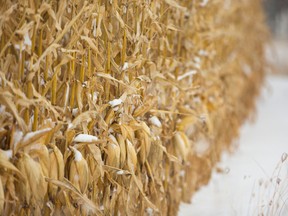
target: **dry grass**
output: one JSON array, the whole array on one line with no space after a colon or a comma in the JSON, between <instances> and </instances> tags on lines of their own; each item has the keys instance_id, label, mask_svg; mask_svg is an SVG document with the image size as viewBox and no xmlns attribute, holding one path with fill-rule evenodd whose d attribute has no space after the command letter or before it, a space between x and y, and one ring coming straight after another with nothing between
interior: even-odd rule
<instances>
[{"instance_id":1,"label":"dry grass","mask_svg":"<svg viewBox=\"0 0 288 216\"><path fill-rule=\"evenodd\" d=\"M254 108L254 100L262 81L265 64L263 45L268 38L259 0L223 1L210 1L159 0L119 1L93 0L87 1L45 1L35 0L27 1L5 0L0 7L0 35L1 39L0 64L0 177L0 212L5 215L158 215L176 215L180 201L188 201L197 188L209 181L211 170L219 158L221 151L228 149L231 140L238 135L238 128Z\"/></svg>"},{"instance_id":2,"label":"dry grass","mask_svg":"<svg viewBox=\"0 0 288 216\"><path fill-rule=\"evenodd\" d=\"M248 214L253 216L259 215L272 216L277 215L282 216L287 215L288 211L288 200L287 196L288 192L288 186L287 181L288 177L288 173L287 166L288 168L288 163L287 159L288 157L287 153L283 153L281 160L277 164L271 176L265 173L267 177L256 180L254 183L253 191L251 196L248 210Z\"/></svg>"}]
</instances>

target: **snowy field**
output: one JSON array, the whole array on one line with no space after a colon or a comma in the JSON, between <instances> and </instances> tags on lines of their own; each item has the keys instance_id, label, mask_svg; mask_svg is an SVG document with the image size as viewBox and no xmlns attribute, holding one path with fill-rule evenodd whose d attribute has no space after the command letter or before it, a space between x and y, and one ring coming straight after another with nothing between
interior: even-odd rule
<instances>
[{"instance_id":1,"label":"snowy field","mask_svg":"<svg viewBox=\"0 0 288 216\"><path fill-rule=\"evenodd\" d=\"M288 216L288 160L287 156L288 150L288 76L272 75L267 77L266 84L262 91L262 96L258 99L256 120L253 122L248 122L242 127L239 140L239 147L231 156L224 152L221 163L217 166L226 171L223 174L214 172L211 180L207 186L203 186L193 197L190 204L181 204L179 214L181 216L239 216L252 216L256 215L271 216L277 215Z\"/></svg>"}]
</instances>

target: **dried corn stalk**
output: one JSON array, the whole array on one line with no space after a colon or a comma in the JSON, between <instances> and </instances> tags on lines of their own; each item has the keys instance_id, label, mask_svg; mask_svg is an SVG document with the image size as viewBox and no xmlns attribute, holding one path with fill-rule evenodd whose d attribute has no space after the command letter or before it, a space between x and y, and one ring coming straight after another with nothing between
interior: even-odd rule
<instances>
[{"instance_id":1,"label":"dried corn stalk","mask_svg":"<svg viewBox=\"0 0 288 216\"><path fill-rule=\"evenodd\" d=\"M237 137L239 127L254 108L254 101L262 81L265 64L263 44L268 39L260 0L223 1L145 0L134 1L120 0L107 1L103 0L24 1L6 0L0 6L0 187L0 214L31 215L176 215L180 201L188 201L197 188L209 181L211 170L223 151L228 149L233 138Z\"/></svg>"}]
</instances>

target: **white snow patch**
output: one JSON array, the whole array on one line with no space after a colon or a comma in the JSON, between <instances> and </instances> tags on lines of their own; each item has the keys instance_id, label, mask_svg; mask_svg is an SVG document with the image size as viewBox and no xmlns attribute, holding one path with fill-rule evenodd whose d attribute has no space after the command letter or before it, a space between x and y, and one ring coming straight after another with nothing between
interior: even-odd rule
<instances>
[{"instance_id":1,"label":"white snow patch","mask_svg":"<svg viewBox=\"0 0 288 216\"><path fill-rule=\"evenodd\" d=\"M109 102L109 104L112 108L117 106L123 103L122 99L118 98L120 99L115 99Z\"/></svg>"},{"instance_id":2,"label":"white snow patch","mask_svg":"<svg viewBox=\"0 0 288 216\"><path fill-rule=\"evenodd\" d=\"M69 129L73 128L73 124L71 123L68 124L68 129Z\"/></svg>"},{"instance_id":3,"label":"white snow patch","mask_svg":"<svg viewBox=\"0 0 288 216\"><path fill-rule=\"evenodd\" d=\"M93 92L93 96L92 99L93 103L97 104L96 103L98 98L98 94L100 93L96 92Z\"/></svg>"},{"instance_id":4,"label":"white snow patch","mask_svg":"<svg viewBox=\"0 0 288 216\"><path fill-rule=\"evenodd\" d=\"M81 152L77 151L79 150L74 150L76 151L73 153L75 153L74 158L75 161L81 161L82 160L82 156Z\"/></svg>"},{"instance_id":5,"label":"white snow patch","mask_svg":"<svg viewBox=\"0 0 288 216\"><path fill-rule=\"evenodd\" d=\"M43 78L41 78L40 81L40 85L43 86L45 85L45 82Z\"/></svg>"},{"instance_id":6,"label":"white snow patch","mask_svg":"<svg viewBox=\"0 0 288 216\"><path fill-rule=\"evenodd\" d=\"M200 4L201 7L204 7L208 4L209 0L203 0Z\"/></svg>"},{"instance_id":7,"label":"white snow patch","mask_svg":"<svg viewBox=\"0 0 288 216\"><path fill-rule=\"evenodd\" d=\"M24 36L24 45L26 45L30 47L31 45L32 47L32 42L29 36L28 31Z\"/></svg>"},{"instance_id":8,"label":"white snow patch","mask_svg":"<svg viewBox=\"0 0 288 216\"><path fill-rule=\"evenodd\" d=\"M8 159L12 158L12 150L3 150L3 153L8 157L6 158L10 158Z\"/></svg>"},{"instance_id":9,"label":"white snow patch","mask_svg":"<svg viewBox=\"0 0 288 216\"><path fill-rule=\"evenodd\" d=\"M157 116L152 116L154 117L149 118L149 122L157 127L160 127L158 128L162 127L162 125L160 121Z\"/></svg>"},{"instance_id":10,"label":"white snow patch","mask_svg":"<svg viewBox=\"0 0 288 216\"><path fill-rule=\"evenodd\" d=\"M194 60L196 63L200 63L201 61L201 57L200 59L197 55L195 58L194 56Z\"/></svg>"},{"instance_id":11,"label":"white snow patch","mask_svg":"<svg viewBox=\"0 0 288 216\"><path fill-rule=\"evenodd\" d=\"M183 177L185 176L185 170L181 170L179 174L182 178Z\"/></svg>"},{"instance_id":12,"label":"white snow patch","mask_svg":"<svg viewBox=\"0 0 288 216\"><path fill-rule=\"evenodd\" d=\"M77 161L81 161L83 157L82 156L81 152L76 149L77 148L71 147L72 152L73 150L74 156L74 160Z\"/></svg>"},{"instance_id":13,"label":"white snow patch","mask_svg":"<svg viewBox=\"0 0 288 216\"><path fill-rule=\"evenodd\" d=\"M6 106L4 105L0 105L0 113L5 112Z\"/></svg>"},{"instance_id":14,"label":"white snow patch","mask_svg":"<svg viewBox=\"0 0 288 216\"><path fill-rule=\"evenodd\" d=\"M16 147L18 143L19 143L23 136L23 132L19 130L16 130L14 134L13 146Z\"/></svg>"},{"instance_id":15,"label":"white snow patch","mask_svg":"<svg viewBox=\"0 0 288 216\"><path fill-rule=\"evenodd\" d=\"M120 170L115 173L118 175L123 175L125 173L124 170Z\"/></svg>"},{"instance_id":16,"label":"white snow patch","mask_svg":"<svg viewBox=\"0 0 288 216\"><path fill-rule=\"evenodd\" d=\"M25 142L32 138L33 137L39 135L39 134L47 132L51 130L51 128L46 128L44 129L32 132L27 133L24 137L23 140L23 142Z\"/></svg>"},{"instance_id":17,"label":"white snow patch","mask_svg":"<svg viewBox=\"0 0 288 216\"><path fill-rule=\"evenodd\" d=\"M147 210L146 211L148 216L152 216L153 214L153 209L149 207L145 209Z\"/></svg>"},{"instance_id":18,"label":"white snow patch","mask_svg":"<svg viewBox=\"0 0 288 216\"><path fill-rule=\"evenodd\" d=\"M201 49L203 50L199 50L198 54L201 56L205 56L205 57L209 55L209 53L205 50Z\"/></svg>"},{"instance_id":19,"label":"white snow patch","mask_svg":"<svg viewBox=\"0 0 288 216\"><path fill-rule=\"evenodd\" d=\"M201 98L197 96L198 97L193 97L192 101L195 103L199 103L197 104L201 103Z\"/></svg>"},{"instance_id":20,"label":"white snow patch","mask_svg":"<svg viewBox=\"0 0 288 216\"><path fill-rule=\"evenodd\" d=\"M97 137L92 135L86 134L78 134L74 139L73 141L76 142L87 142L85 143L94 142L98 140L98 139Z\"/></svg>"},{"instance_id":21,"label":"white snow patch","mask_svg":"<svg viewBox=\"0 0 288 216\"><path fill-rule=\"evenodd\" d=\"M23 50L20 50L20 45L19 44L15 44L14 47L16 49L21 51ZM22 56L22 53L20 51L20 54L19 58L23 57Z\"/></svg>"},{"instance_id":22,"label":"white snow patch","mask_svg":"<svg viewBox=\"0 0 288 216\"><path fill-rule=\"evenodd\" d=\"M78 108L74 108L73 110L72 108L72 115L75 116L78 114L79 110Z\"/></svg>"},{"instance_id":23,"label":"white snow patch","mask_svg":"<svg viewBox=\"0 0 288 216\"><path fill-rule=\"evenodd\" d=\"M51 201L47 201L49 202L46 202L46 206L51 209L54 208L54 203L53 205Z\"/></svg>"},{"instance_id":24,"label":"white snow patch","mask_svg":"<svg viewBox=\"0 0 288 216\"><path fill-rule=\"evenodd\" d=\"M124 62L124 64L122 68L122 70L127 70L129 67L129 63L128 62Z\"/></svg>"},{"instance_id":25,"label":"white snow patch","mask_svg":"<svg viewBox=\"0 0 288 216\"><path fill-rule=\"evenodd\" d=\"M88 83L89 82L85 81L82 83L82 87L87 87Z\"/></svg>"}]
</instances>

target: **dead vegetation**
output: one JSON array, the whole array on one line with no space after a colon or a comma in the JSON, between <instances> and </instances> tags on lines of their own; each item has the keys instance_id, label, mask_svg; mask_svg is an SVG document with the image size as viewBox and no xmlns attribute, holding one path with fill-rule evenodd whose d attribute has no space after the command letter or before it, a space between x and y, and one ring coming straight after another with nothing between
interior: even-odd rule
<instances>
[{"instance_id":1,"label":"dead vegetation","mask_svg":"<svg viewBox=\"0 0 288 216\"><path fill-rule=\"evenodd\" d=\"M0 7L0 149L0 212L5 215L176 215L180 201L188 201L197 188L209 181L211 170L219 159L221 151L228 149L232 139L237 136L239 127L253 109L255 97L261 84L265 65L263 45L267 38L260 0L223 1L145 0L134 1L122 0L57 1L25 0L5 0Z\"/></svg>"}]
</instances>

